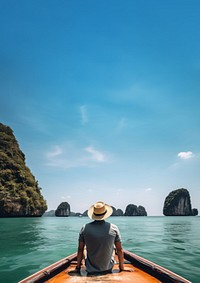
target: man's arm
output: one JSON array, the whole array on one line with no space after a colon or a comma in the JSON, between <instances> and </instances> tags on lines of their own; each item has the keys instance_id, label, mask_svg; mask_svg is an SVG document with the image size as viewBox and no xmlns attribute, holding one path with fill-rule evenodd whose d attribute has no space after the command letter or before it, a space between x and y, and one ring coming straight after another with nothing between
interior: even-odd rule
<instances>
[{"instance_id":1,"label":"man's arm","mask_svg":"<svg viewBox=\"0 0 200 283\"><path fill-rule=\"evenodd\" d=\"M119 267L120 271L124 271L124 257L123 252L122 245L120 241L116 241L118 242L115 242L115 245L117 252L119 263Z\"/></svg>"},{"instance_id":2,"label":"man's arm","mask_svg":"<svg viewBox=\"0 0 200 283\"><path fill-rule=\"evenodd\" d=\"M83 258L83 254L85 243L80 241L79 242L78 248L77 259L77 265L76 267L77 271L80 271L82 258Z\"/></svg>"}]
</instances>

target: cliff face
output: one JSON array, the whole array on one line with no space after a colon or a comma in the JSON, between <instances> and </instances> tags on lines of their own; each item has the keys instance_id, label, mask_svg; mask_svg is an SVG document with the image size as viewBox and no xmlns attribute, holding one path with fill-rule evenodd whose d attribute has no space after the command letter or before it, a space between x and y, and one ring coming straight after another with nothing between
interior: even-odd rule
<instances>
[{"instance_id":1,"label":"cliff face","mask_svg":"<svg viewBox=\"0 0 200 283\"><path fill-rule=\"evenodd\" d=\"M123 216L123 211L120 209L116 209L116 208L112 206L113 212L111 216Z\"/></svg>"},{"instance_id":2,"label":"cliff face","mask_svg":"<svg viewBox=\"0 0 200 283\"><path fill-rule=\"evenodd\" d=\"M137 208L137 206L133 204L130 204L126 207L125 214L123 215L128 216L147 216L147 213L144 207L142 206L138 206Z\"/></svg>"},{"instance_id":3,"label":"cliff face","mask_svg":"<svg viewBox=\"0 0 200 283\"><path fill-rule=\"evenodd\" d=\"M25 163L25 156L20 149L17 141L10 127L8 127L0 123L0 217L40 216L44 213L47 208L46 202L41 194L41 188L39 188L38 183L35 179L30 170Z\"/></svg>"},{"instance_id":4,"label":"cliff face","mask_svg":"<svg viewBox=\"0 0 200 283\"><path fill-rule=\"evenodd\" d=\"M46 212L42 215L45 217L54 217L55 215L55 210L51 210Z\"/></svg>"},{"instance_id":5,"label":"cliff face","mask_svg":"<svg viewBox=\"0 0 200 283\"><path fill-rule=\"evenodd\" d=\"M193 215L193 214L190 197L188 190L182 188L173 191L167 196L164 203L163 214L166 216L188 216Z\"/></svg>"},{"instance_id":6,"label":"cliff face","mask_svg":"<svg viewBox=\"0 0 200 283\"><path fill-rule=\"evenodd\" d=\"M70 214L70 206L68 202L62 202L58 207L55 212L55 216L60 217L68 217Z\"/></svg>"}]
</instances>

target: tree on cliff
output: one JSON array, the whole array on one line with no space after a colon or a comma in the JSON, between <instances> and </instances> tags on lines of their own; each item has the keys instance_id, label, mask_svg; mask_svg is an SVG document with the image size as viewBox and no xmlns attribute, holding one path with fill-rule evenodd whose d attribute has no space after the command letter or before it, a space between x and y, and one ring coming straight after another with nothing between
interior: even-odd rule
<instances>
[{"instance_id":1,"label":"tree on cliff","mask_svg":"<svg viewBox=\"0 0 200 283\"><path fill-rule=\"evenodd\" d=\"M25 163L25 157L24 153L20 149L18 143L15 137L11 128L0 123L0 217L6 217L29 216L40 216L46 211L47 207L46 202L41 194L41 189L38 185L38 183L35 179L30 170Z\"/></svg>"}]
</instances>

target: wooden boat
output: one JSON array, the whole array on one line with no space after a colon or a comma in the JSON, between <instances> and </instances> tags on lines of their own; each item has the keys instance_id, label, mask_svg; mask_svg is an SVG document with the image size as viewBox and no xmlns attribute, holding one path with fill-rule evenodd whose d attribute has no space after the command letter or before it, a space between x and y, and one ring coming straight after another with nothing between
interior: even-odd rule
<instances>
[{"instance_id":1,"label":"wooden boat","mask_svg":"<svg viewBox=\"0 0 200 283\"><path fill-rule=\"evenodd\" d=\"M139 256L128 251L124 250L124 262L125 268L131 270L130 272L125 271L119 272L118 263L116 262L113 269L112 273L107 274L103 275L92 275L88 276L83 263L80 274L74 271L76 266L77 261L77 253L71 255L55 263L20 281L19 283L40 283L44 282L53 283L63 283L74 282L78 283L97 282L122 282L126 283L130 282L137 283L191 283L191 282L176 274L154 263Z\"/></svg>"}]
</instances>

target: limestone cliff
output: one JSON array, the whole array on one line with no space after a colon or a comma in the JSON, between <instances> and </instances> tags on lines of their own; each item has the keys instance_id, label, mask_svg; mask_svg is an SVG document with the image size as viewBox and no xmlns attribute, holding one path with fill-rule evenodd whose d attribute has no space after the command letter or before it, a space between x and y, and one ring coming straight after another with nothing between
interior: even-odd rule
<instances>
[{"instance_id":1,"label":"limestone cliff","mask_svg":"<svg viewBox=\"0 0 200 283\"><path fill-rule=\"evenodd\" d=\"M187 189L182 188L173 191L169 193L165 200L163 210L163 214L166 216L188 216L193 215L193 213L191 203L190 195Z\"/></svg>"},{"instance_id":2,"label":"limestone cliff","mask_svg":"<svg viewBox=\"0 0 200 283\"><path fill-rule=\"evenodd\" d=\"M54 217L55 215L55 210L51 210L46 212L42 215L45 217Z\"/></svg>"},{"instance_id":3,"label":"limestone cliff","mask_svg":"<svg viewBox=\"0 0 200 283\"><path fill-rule=\"evenodd\" d=\"M133 204L130 204L126 207L125 214L123 215L128 216L147 216L147 213L144 207L142 206L138 206L137 208L137 206Z\"/></svg>"},{"instance_id":4,"label":"limestone cliff","mask_svg":"<svg viewBox=\"0 0 200 283\"><path fill-rule=\"evenodd\" d=\"M123 211L120 209L116 209L116 208L112 206L113 212L111 216L123 216Z\"/></svg>"},{"instance_id":5,"label":"limestone cliff","mask_svg":"<svg viewBox=\"0 0 200 283\"><path fill-rule=\"evenodd\" d=\"M117 209L116 211L116 215L119 216L123 216L124 214L122 210L123 209Z\"/></svg>"},{"instance_id":6,"label":"limestone cliff","mask_svg":"<svg viewBox=\"0 0 200 283\"><path fill-rule=\"evenodd\" d=\"M25 163L25 157L24 153L20 149L18 143L15 137L11 128L0 123L0 217L21 217L40 216L44 213L47 208L46 202L41 194L41 189L38 185L38 183L35 179L30 170Z\"/></svg>"},{"instance_id":7,"label":"limestone cliff","mask_svg":"<svg viewBox=\"0 0 200 283\"><path fill-rule=\"evenodd\" d=\"M194 208L192 210L192 214L193 216L197 216L198 214L198 209Z\"/></svg>"},{"instance_id":8,"label":"limestone cliff","mask_svg":"<svg viewBox=\"0 0 200 283\"><path fill-rule=\"evenodd\" d=\"M68 202L62 202L58 207L55 212L55 216L60 217L66 217L70 216L70 206Z\"/></svg>"},{"instance_id":9,"label":"limestone cliff","mask_svg":"<svg viewBox=\"0 0 200 283\"><path fill-rule=\"evenodd\" d=\"M88 214L88 210L87 210L83 212L82 215L83 216L88 216L87 212Z\"/></svg>"}]
</instances>

